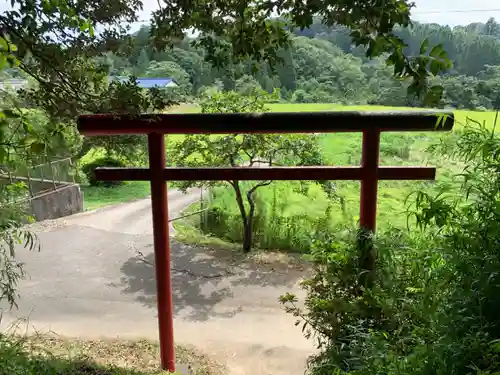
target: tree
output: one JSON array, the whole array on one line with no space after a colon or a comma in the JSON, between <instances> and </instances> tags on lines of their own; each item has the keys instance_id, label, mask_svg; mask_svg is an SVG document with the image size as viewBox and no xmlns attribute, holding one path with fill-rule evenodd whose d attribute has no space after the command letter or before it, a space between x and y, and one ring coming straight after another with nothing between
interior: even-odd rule
<instances>
[{"instance_id":1,"label":"tree","mask_svg":"<svg viewBox=\"0 0 500 375\"><path fill-rule=\"evenodd\" d=\"M133 72L135 76L140 76L144 75L150 64L150 60L148 55L145 49L141 49L140 53L134 66Z\"/></svg>"},{"instance_id":2,"label":"tree","mask_svg":"<svg viewBox=\"0 0 500 375\"><path fill-rule=\"evenodd\" d=\"M271 166L288 162L302 164L304 160L310 159L311 155L317 148L315 135L251 134L229 134L220 136L206 135L187 135L183 140L173 144L170 148L169 159L178 166L215 167L233 167L244 166L249 168L260 165L267 165ZM201 105L203 113L267 112L266 102L280 97L277 91L272 94L262 91L254 91L253 95L241 95L235 92L215 92L205 98ZM253 181L245 192L244 187L239 180L226 181L234 190L243 225L243 251L250 252L252 245L252 228L255 211L255 194L260 187L269 185L273 181ZM182 191L194 186L201 187L213 186L215 183L204 181L186 181L179 185Z\"/></svg>"},{"instance_id":3,"label":"tree","mask_svg":"<svg viewBox=\"0 0 500 375\"><path fill-rule=\"evenodd\" d=\"M486 23L484 27L484 32L486 35L493 36L500 36L500 25L496 22L495 18L491 17L490 17Z\"/></svg>"},{"instance_id":4,"label":"tree","mask_svg":"<svg viewBox=\"0 0 500 375\"><path fill-rule=\"evenodd\" d=\"M93 113L140 113L149 112L156 109L163 109L167 106L176 103L176 96L172 97L168 91L159 88L143 89L137 86L135 78L131 77L127 82L113 82L108 85L101 95L105 93L111 96L102 100L98 107L94 109ZM103 136L93 137L83 137L80 148L73 156L77 161L94 148L101 148L105 150L108 155L124 159L130 162L140 162L146 151L146 137L139 135L120 135L112 137ZM66 118L64 119L74 124L74 120ZM29 94L34 95L36 91Z\"/></svg>"},{"instance_id":5,"label":"tree","mask_svg":"<svg viewBox=\"0 0 500 375\"><path fill-rule=\"evenodd\" d=\"M159 61L171 61L179 65L189 75L189 79L193 87L193 92L196 92L201 86L210 85L213 81L213 73L210 65L203 58L200 51L194 50L188 45L184 45L184 49L180 46L160 52L154 52L155 59Z\"/></svg>"},{"instance_id":6,"label":"tree","mask_svg":"<svg viewBox=\"0 0 500 375\"><path fill-rule=\"evenodd\" d=\"M10 180L9 172L27 164L31 160L44 154L46 146L46 140L52 138L52 134L44 127L34 122L20 109L17 98L2 89L2 101L0 105L0 301L6 300L13 307L16 303L18 282L24 275L23 264L17 261L15 255L16 244L22 244L29 250L39 250L39 244L36 236L24 227L25 223L32 220L27 210L26 202L27 187L24 183ZM52 146L62 139L55 139Z\"/></svg>"},{"instance_id":7,"label":"tree","mask_svg":"<svg viewBox=\"0 0 500 375\"><path fill-rule=\"evenodd\" d=\"M278 54L281 49L290 47L291 40L289 31L298 28L303 29L312 26L316 16L327 26L339 25L349 28L353 44L367 46L366 55L370 57L378 56L385 53L389 54L388 63L394 67L394 75L413 78L409 88L410 92L421 94L427 91L427 78L451 68L451 64L441 46L432 46L427 39L414 57L408 57L403 52L405 45L402 39L394 34L395 27L399 25L406 27L410 25L410 14L414 3L404 0L390 0L376 3L353 0L338 2L324 1L308 2L304 4L291 1L265 1L215 2L208 0L203 0L176 2L164 0L159 9L153 12L151 32L155 46L162 47L173 44L175 40L184 39L187 30L192 28L200 32L199 37L193 40L193 45L203 47L206 52L205 58L216 66L223 66L229 63L251 59L268 62L275 67L281 60ZM433 88L425 99L429 101L439 99L439 90ZM277 13L280 18L271 18L272 13ZM431 73L427 70L432 65Z\"/></svg>"},{"instance_id":8,"label":"tree","mask_svg":"<svg viewBox=\"0 0 500 375\"><path fill-rule=\"evenodd\" d=\"M341 49L324 40L309 39L304 37L299 37L293 39L292 55L294 59L296 72L299 77L298 87L305 90L312 101L346 103L361 102L366 83L365 75L361 68L362 64L361 59L353 57L352 55L343 53Z\"/></svg>"},{"instance_id":9,"label":"tree","mask_svg":"<svg viewBox=\"0 0 500 375\"><path fill-rule=\"evenodd\" d=\"M409 26L412 4L405 0L391 0L375 6L352 0L343 3L313 2L300 7L293 2L229 2L215 3L205 0L178 3L164 0L158 10L153 13L152 25L149 29L151 40L157 49L178 44L185 38L187 29L196 29L200 35L190 43L196 47L203 47L205 59L218 67L247 60L265 61L274 66L280 61L279 51L290 46L290 29L312 27L314 17L321 15L321 20L326 26L341 25L351 29L352 44L367 45L367 56L376 56L387 52L396 76L413 77L414 83L409 87L416 92L425 92L428 73L427 68L432 60L432 75L448 68L449 64L442 49L423 48L412 58L403 55L404 42L392 33L396 25ZM105 84L107 70L91 59L106 51L124 54L133 38L128 33L127 25L137 20L137 14L143 3L139 0L99 1L91 6L81 0L73 0L71 4L55 2L34 2L23 0L13 0L14 10L4 12L0 17L3 31L17 48L12 54L20 63L22 70L36 79L40 84L33 97L39 97L35 104L42 105L54 116L68 116L73 118L80 113L98 113L101 108L100 102L115 99L108 91ZM146 36L148 29L144 28L138 34L139 43L150 41ZM435 52L432 56L422 56L428 49ZM276 11L281 17L275 20L270 16ZM142 106L128 111L145 111ZM130 93L126 93L123 101L129 101ZM99 33L93 32L96 25L101 29Z\"/></svg>"},{"instance_id":10,"label":"tree","mask_svg":"<svg viewBox=\"0 0 500 375\"><path fill-rule=\"evenodd\" d=\"M477 92L490 102L490 108L500 109L500 66L485 66L486 69L478 74L479 81L477 87Z\"/></svg>"},{"instance_id":11,"label":"tree","mask_svg":"<svg viewBox=\"0 0 500 375\"><path fill-rule=\"evenodd\" d=\"M282 88L291 91L295 91L297 87L297 77L292 55L290 50L281 50L278 56L282 59L282 63L278 65L276 69L281 83Z\"/></svg>"},{"instance_id":12,"label":"tree","mask_svg":"<svg viewBox=\"0 0 500 375\"><path fill-rule=\"evenodd\" d=\"M175 62L167 61L157 62L159 61L152 61L149 65L144 73L146 77L167 78L173 78L181 85L186 85L190 84L189 80L189 76L187 72Z\"/></svg>"},{"instance_id":13,"label":"tree","mask_svg":"<svg viewBox=\"0 0 500 375\"><path fill-rule=\"evenodd\" d=\"M172 102L172 98L167 96L159 90L145 90L138 88L135 80L124 82L114 81L110 83L108 78L110 61L107 57L111 53L115 53L115 59L121 57L127 50L126 46L131 40L126 24L137 19L135 13L140 9L141 3L135 0L119 0L111 6L106 2L98 2L92 6L87 3L77 1L70 5L66 2L32 2L16 0L13 10L5 11L0 17L3 40L12 47L3 49L7 58L28 76L35 80L37 84L22 90L18 93L28 106L41 108L45 110L50 120L47 125L49 132L63 138L66 132L74 132L77 115L88 113L142 113L164 108ZM77 158L84 155L91 147L101 146L110 151L123 151L129 154L131 147L143 144L141 136L122 136L115 139L104 137L97 139L84 139L79 150L74 150ZM94 33L94 27L98 23L101 29L99 33Z\"/></svg>"},{"instance_id":14,"label":"tree","mask_svg":"<svg viewBox=\"0 0 500 375\"><path fill-rule=\"evenodd\" d=\"M256 79L248 75L245 75L237 80L236 79L235 86L235 91L242 95L251 95L263 89Z\"/></svg>"}]
</instances>

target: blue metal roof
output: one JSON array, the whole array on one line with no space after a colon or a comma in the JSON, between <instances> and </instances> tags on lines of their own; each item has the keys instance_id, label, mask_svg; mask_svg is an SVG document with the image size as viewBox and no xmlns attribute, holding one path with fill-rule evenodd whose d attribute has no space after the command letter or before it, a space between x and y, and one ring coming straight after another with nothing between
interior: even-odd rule
<instances>
[{"instance_id":1,"label":"blue metal roof","mask_svg":"<svg viewBox=\"0 0 500 375\"><path fill-rule=\"evenodd\" d=\"M136 79L138 87L145 88L162 87L166 86L171 83L175 83L174 79L170 78L138 78ZM110 79L114 80L118 80L121 82L125 82L129 80L129 76L116 76L114 77L110 77Z\"/></svg>"},{"instance_id":2,"label":"blue metal roof","mask_svg":"<svg viewBox=\"0 0 500 375\"><path fill-rule=\"evenodd\" d=\"M160 87L165 86L173 82L173 78L137 78L137 83L139 87L146 88L151 88L156 86Z\"/></svg>"}]
</instances>

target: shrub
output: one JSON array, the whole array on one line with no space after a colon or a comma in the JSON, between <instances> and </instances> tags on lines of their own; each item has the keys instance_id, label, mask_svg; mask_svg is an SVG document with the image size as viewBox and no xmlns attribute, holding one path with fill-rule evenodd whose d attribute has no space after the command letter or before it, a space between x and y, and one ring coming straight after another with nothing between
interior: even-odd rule
<instances>
[{"instance_id":1,"label":"shrub","mask_svg":"<svg viewBox=\"0 0 500 375\"><path fill-rule=\"evenodd\" d=\"M29 204L26 198L29 197L27 185L22 182L12 183L4 180L0 180L0 289L0 303L6 300L11 307L16 305L16 301L18 297L18 283L25 276L24 269L24 264L17 259L16 255L16 251L19 245L22 245L29 250L40 250L39 243L36 235L27 230L23 224L33 222L34 219L29 215Z\"/></svg>"},{"instance_id":2,"label":"shrub","mask_svg":"<svg viewBox=\"0 0 500 375\"><path fill-rule=\"evenodd\" d=\"M361 375L384 374L413 375L491 375L500 373L500 226L500 136L485 127L478 124L465 128L453 144L444 144L436 149L442 157L447 155L464 163L463 182L460 193L446 194L446 190L434 196L420 191L416 196L416 208L413 213L419 228L409 232L391 231L378 234L375 244L378 256L371 288L367 289L359 283L361 270L358 261L358 248L355 241L355 235L345 238L339 236L315 243L311 252L315 267L314 275L302 284L306 291L305 309L297 308L296 297L290 294L282 296L281 301L303 326L306 335L315 337L320 349L319 353L311 358L309 372L315 375Z\"/></svg>"},{"instance_id":3,"label":"shrub","mask_svg":"<svg viewBox=\"0 0 500 375\"><path fill-rule=\"evenodd\" d=\"M125 167L126 165L121 160L111 157L104 157L97 159L90 163L84 164L81 168L87 179L87 182L92 186L98 186L111 187L119 185L123 183L123 181L100 181L96 179L95 173L95 169L99 167Z\"/></svg>"}]
</instances>

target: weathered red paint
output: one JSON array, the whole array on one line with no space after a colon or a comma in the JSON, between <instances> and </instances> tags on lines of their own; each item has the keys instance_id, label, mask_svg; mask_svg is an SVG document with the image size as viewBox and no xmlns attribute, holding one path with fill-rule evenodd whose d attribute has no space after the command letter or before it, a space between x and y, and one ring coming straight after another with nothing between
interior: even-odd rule
<instances>
[{"instance_id":1,"label":"weathered red paint","mask_svg":"<svg viewBox=\"0 0 500 375\"><path fill-rule=\"evenodd\" d=\"M101 168L96 170L97 178L103 180L150 180L152 203L160 346L162 368L173 372L175 368L171 279L166 180L322 180L361 180L360 226L373 232L376 228L376 217L378 180L431 180L435 178L435 167L379 167L380 131L446 131L452 129L454 121L452 112L444 113L440 111L429 112L391 111L386 112L333 112L242 114L175 114L128 116L104 115L81 116L78 121L78 127L82 135L148 134L150 168ZM360 167L307 167L231 168L165 168L164 134L227 133L286 133L357 132L363 131L362 162ZM440 126L435 126L438 118L442 120Z\"/></svg>"},{"instance_id":2,"label":"weathered red paint","mask_svg":"<svg viewBox=\"0 0 500 375\"><path fill-rule=\"evenodd\" d=\"M134 134L148 134L154 132L166 134L189 134L202 133L207 134L248 133L314 133L337 132L360 132L374 127L382 131L446 131L451 129L453 125L453 112L446 112L438 127L436 121L443 112L435 111L336 111L334 112L273 112L256 114L252 113L209 114L193 113L186 114L176 113L143 115L139 116L121 115L92 115L80 116L78 120L78 127L81 133L88 136L103 135Z\"/></svg>"},{"instance_id":3,"label":"weathered red paint","mask_svg":"<svg viewBox=\"0 0 500 375\"><path fill-rule=\"evenodd\" d=\"M175 362L172 300L170 251L168 213L167 185L163 173L165 166L165 135L154 133L148 135L148 142L151 184L151 191L154 245L157 294L157 300L159 331L161 368L175 373Z\"/></svg>"},{"instance_id":4,"label":"weathered red paint","mask_svg":"<svg viewBox=\"0 0 500 375\"><path fill-rule=\"evenodd\" d=\"M246 167L234 168L193 168L173 167L164 169L164 179L170 181L212 181L235 180L332 180L354 180L359 181L365 179L365 168L353 166L345 167L323 166L314 166L312 167L260 167L250 168ZM405 166L399 167L383 166L378 168L377 173L378 180L434 180L436 169L432 167ZM96 178L103 181L151 181L151 171L147 168L99 168L95 170Z\"/></svg>"}]
</instances>

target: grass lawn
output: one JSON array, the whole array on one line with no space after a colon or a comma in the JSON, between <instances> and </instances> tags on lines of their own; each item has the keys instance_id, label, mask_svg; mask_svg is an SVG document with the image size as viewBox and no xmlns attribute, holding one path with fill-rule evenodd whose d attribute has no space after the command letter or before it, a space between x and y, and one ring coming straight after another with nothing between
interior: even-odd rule
<instances>
[{"instance_id":1,"label":"grass lawn","mask_svg":"<svg viewBox=\"0 0 500 375\"><path fill-rule=\"evenodd\" d=\"M274 103L272 104L268 104L267 106L271 112L309 112L322 111L332 111L336 107L335 104L327 103L303 103L299 104L295 103Z\"/></svg>"},{"instance_id":2,"label":"grass lawn","mask_svg":"<svg viewBox=\"0 0 500 375\"><path fill-rule=\"evenodd\" d=\"M141 181L126 181L121 185L113 188L97 187L82 184L81 188L84 194L84 210L92 210L111 205L148 197L150 194L150 187L149 182ZM104 152L101 150L92 150L81 159L81 165L91 162L96 159L104 156Z\"/></svg>"},{"instance_id":3,"label":"grass lawn","mask_svg":"<svg viewBox=\"0 0 500 375\"><path fill-rule=\"evenodd\" d=\"M149 182L143 181L132 181L128 182L124 182L124 184L113 188L98 187L94 187L86 185L81 186L84 196L84 206L85 210L92 210L106 206L148 197L150 194L150 187Z\"/></svg>"},{"instance_id":4,"label":"grass lawn","mask_svg":"<svg viewBox=\"0 0 500 375\"><path fill-rule=\"evenodd\" d=\"M64 338L56 335L46 335L24 336L0 335L0 374L30 375L34 374L39 375L153 375L168 374L159 369L159 349L158 345L145 341L104 340L95 340L89 341L77 339ZM176 346L176 355L178 363L187 364L192 367L194 375L217 375L225 373L225 369L194 350L186 347Z\"/></svg>"}]
</instances>

